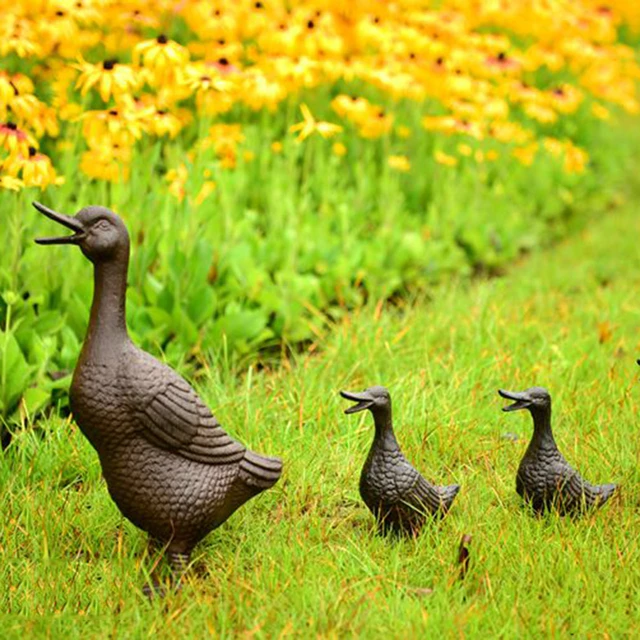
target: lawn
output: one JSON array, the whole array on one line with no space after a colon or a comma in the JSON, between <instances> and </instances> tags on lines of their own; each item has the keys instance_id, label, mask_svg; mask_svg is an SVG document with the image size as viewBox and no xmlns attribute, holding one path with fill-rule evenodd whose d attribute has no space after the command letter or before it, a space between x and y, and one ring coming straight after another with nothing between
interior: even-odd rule
<instances>
[{"instance_id":1,"label":"lawn","mask_svg":"<svg viewBox=\"0 0 640 640\"><path fill-rule=\"evenodd\" d=\"M219 0L122 0L36 3L18 0L7 8L0 44L0 195L4 249L0 254L0 479L3 525L0 529L0 637L5 638L398 637L639 637L640 441L637 434L640 285L638 147L640 10L631 2L513 3L467 0L334 3L330 0ZM60 231L31 208L32 199L70 215L88 204L108 205L123 217L131 236L127 321L133 340L189 378L230 434L257 451L283 457L286 471L276 487L253 500L197 547L181 591L149 600L141 591L153 571L166 572L163 558L147 549L145 535L122 517L108 495L96 455L69 415L68 388L86 328L92 289L90 266L75 247L38 247L32 240ZM382 539L358 494L358 478L374 433L370 414L345 415L339 389L358 391L378 383L390 388L397 434L407 456L433 482L463 486L449 515L412 539ZM534 517L515 493L515 472L533 429L528 414L502 414L497 389L522 390L545 385L553 395L555 437L563 453L592 483L617 482L621 488L603 509L580 518ZM461 576L457 546L468 538L469 570Z\"/></svg>"},{"instance_id":2,"label":"lawn","mask_svg":"<svg viewBox=\"0 0 640 640\"><path fill-rule=\"evenodd\" d=\"M140 590L157 558L146 555L145 536L122 518L108 497L94 452L70 420L53 417L18 433L2 456L3 520L1 581L4 637L233 637L336 636L387 637L513 637L518 636L635 637L640 631L636 597L640 589L639 542L640 510L638 357L640 353L640 261L636 189L620 207L553 249L522 260L505 277L448 283L434 292L434 302L421 299L397 306L368 305L336 324L319 353L293 354L271 369L236 371L213 361L197 386L228 431L257 450L284 456L285 476L275 488L246 505L197 549L189 579L179 593L148 601ZM358 476L373 434L370 415L345 416L338 389L358 390L373 384L386 384L394 399L396 431L408 457L431 479L463 486L450 514L443 522L429 524L418 538L398 541L377 537L370 515L358 496ZM496 388L523 389L535 384L548 387L553 397L555 437L567 458L592 482L617 481L621 489L604 509L580 519L531 516L514 491L515 472L532 430L528 415L503 413ZM472 534L470 571L461 581L456 553L462 534Z\"/></svg>"}]
</instances>

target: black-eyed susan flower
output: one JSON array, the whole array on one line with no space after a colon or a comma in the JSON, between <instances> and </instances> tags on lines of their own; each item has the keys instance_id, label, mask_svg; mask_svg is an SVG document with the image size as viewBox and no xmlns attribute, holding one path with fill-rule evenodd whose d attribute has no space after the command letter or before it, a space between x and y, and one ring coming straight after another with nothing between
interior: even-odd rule
<instances>
[{"instance_id":1,"label":"black-eyed susan flower","mask_svg":"<svg viewBox=\"0 0 640 640\"><path fill-rule=\"evenodd\" d=\"M183 126L182 122L176 115L165 109L157 109L154 114L146 118L144 124L145 131L157 136L168 136L171 138L175 138L181 130Z\"/></svg>"},{"instance_id":2,"label":"black-eyed susan flower","mask_svg":"<svg viewBox=\"0 0 640 640\"><path fill-rule=\"evenodd\" d=\"M303 103L299 106L303 116L303 121L289 127L290 133L298 133L297 141L301 142L311 135L316 132L324 138L329 138L343 130L342 126L323 121L317 121L309 109L307 105Z\"/></svg>"},{"instance_id":3,"label":"black-eyed susan flower","mask_svg":"<svg viewBox=\"0 0 640 640\"><path fill-rule=\"evenodd\" d=\"M90 147L97 148L117 144L121 147L130 147L142 134L141 114L125 107L102 110L85 111L80 117L84 137Z\"/></svg>"},{"instance_id":4,"label":"black-eyed susan flower","mask_svg":"<svg viewBox=\"0 0 640 640\"><path fill-rule=\"evenodd\" d=\"M3 18L0 22L0 56L7 56L14 52L19 58L24 58L42 55L42 49L38 41L37 34L32 21L21 17L9 11L8 13L3 12Z\"/></svg>"},{"instance_id":5,"label":"black-eyed susan flower","mask_svg":"<svg viewBox=\"0 0 640 640\"><path fill-rule=\"evenodd\" d=\"M33 147L29 147L27 156L18 156L13 164L11 171L16 178L19 174L24 187L36 187L43 189L51 185L59 185L64 182L64 178L56 174L49 157L39 152Z\"/></svg>"},{"instance_id":6,"label":"black-eyed susan flower","mask_svg":"<svg viewBox=\"0 0 640 640\"><path fill-rule=\"evenodd\" d=\"M35 140L28 133L20 129L14 122L0 123L0 148L6 150L10 156L24 155L28 155L28 150L30 146L35 146Z\"/></svg>"},{"instance_id":7,"label":"black-eyed susan flower","mask_svg":"<svg viewBox=\"0 0 640 640\"><path fill-rule=\"evenodd\" d=\"M459 161L455 157L437 149L434 153L434 158L436 162L442 165L449 167L453 167L457 165Z\"/></svg>"},{"instance_id":8,"label":"black-eyed susan flower","mask_svg":"<svg viewBox=\"0 0 640 640\"><path fill-rule=\"evenodd\" d=\"M332 146L332 150L333 154L339 157L345 156L347 152L347 148L343 143L339 142L334 142Z\"/></svg>"},{"instance_id":9,"label":"black-eyed susan flower","mask_svg":"<svg viewBox=\"0 0 640 640\"><path fill-rule=\"evenodd\" d=\"M81 158L80 167L84 174L90 177L115 183L128 181L130 172L131 148L115 143L113 144L106 144L98 148L93 148L83 153Z\"/></svg>"},{"instance_id":10,"label":"black-eyed susan flower","mask_svg":"<svg viewBox=\"0 0 640 640\"><path fill-rule=\"evenodd\" d=\"M144 41L135 46L133 53L133 63L143 65L150 73L149 79L155 84L161 84L167 81L175 80L189 60L189 53L187 49L161 33L157 38Z\"/></svg>"},{"instance_id":11,"label":"black-eyed susan flower","mask_svg":"<svg viewBox=\"0 0 640 640\"><path fill-rule=\"evenodd\" d=\"M403 172L408 172L411 168L411 164L407 156L403 155L390 155L387 160L389 167L395 170Z\"/></svg>"},{"instance_id":12,"label":"black-eyed susan flower","mask_svg":"<svg viewBox=\"0 0 640 640\"><path fill-rule=\"evenodd\" d=\"M76 82L76 88L80 89L83 97L95 86L103 102L107 103L113 97L116 101L124 96L129 96L139 85L140 81L133 68L125 64L120 64L116 59L110 59L97 64L91 64L80 57L79 62L73 66L81 72Z\"/></svg>"},{"instance_id":13,"label":"black-eyed susan flower","mask_svg":"<svg viewBox=\"0 0 640 640\"><path fill-rule=\"evenodd\" d=\"M168 190L170 194L178 200L178 202L182 202L186 194L185 184L188 178L188 171L186 165L183 163L176 168L172 168L165 174L165 179L168 183Z\"/></svg>"},{"instance_id":14,"label":"black-eyed susan flower","mask_svg":"<svg viewBox=\"0 0 640 640\"><path fill-rule=\"evenodd\" d=\"M0 189L15 191L19 191L25 186L22 180L13 176L9 175L0 175Z\"/></svg>"}]
</instances>

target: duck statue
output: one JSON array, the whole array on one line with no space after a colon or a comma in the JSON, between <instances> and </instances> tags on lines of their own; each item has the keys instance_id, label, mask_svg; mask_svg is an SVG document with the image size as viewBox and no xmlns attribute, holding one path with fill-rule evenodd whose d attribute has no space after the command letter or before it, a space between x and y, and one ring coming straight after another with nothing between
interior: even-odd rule
<instances>
[{"instance_id":1,"label":"duck statue","mask_svg":"<svg viewBox=\"0 0 640 640\"><path fill-rule=\"evenodd\" d=\"M616 484L592 485L583 479L577 471L572 468L558 449L551 428L551 397L548 391L541 387L533 387L521 392L499 390L499 395L514 402L502 409L507 412L526 409L532 414L534 429L532 438L517 471L516 484L517 493L538 513L553 509L562 515L575 514L590 508L603 506L616 490Z\"/></svg>"},{"instance_id":2,"label":"duck statue","mask_svg":"<svg viewBox=\"0 0 640 640\"><path fill-rule=\"evenodd\" d=\"M443 515L448 512L459 490L459 485L435 486L428 482L409 462L403 454L394 434L392 419L391 399L388 390L381 386L373 386L360 393L340 391L342 398L358 403L345 410L346 415L365 410L371 411L374 419L375 433L372 445L361 473L359 486L361 497L376 519L379 532L384 534L389 533L414 535L419 532L428 516Z\"/></svg>"},{"instance_id":3,"label":"duck statue","mask_svg":"<svg viewBox=\"0 0 640 640\"><path fill-rule=\"evenodd\" d=\"M228 435L193 388L171 368L134 345L128 334L125 317L126 288L130 246L128 232L121 218L108 208L88 205L73 216L56 212L39 203L33 203L37 211L74 232L70 236L36 239L40 245L70 244L78 246L94 267L94 290L89 323L70 388L70 404L73 417L97 453L110 495L124 516L149 535L151 544L163 545L169 563L175 574L184 570L196 544L225 521L248 500L276 484L282 472L282 460L255 453Z\"/></svg>"}]
</instances>

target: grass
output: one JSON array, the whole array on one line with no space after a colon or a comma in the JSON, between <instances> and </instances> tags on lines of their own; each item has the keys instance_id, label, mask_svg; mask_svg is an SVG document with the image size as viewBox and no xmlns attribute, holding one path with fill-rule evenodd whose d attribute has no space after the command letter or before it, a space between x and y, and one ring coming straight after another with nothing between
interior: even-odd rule
<instances>
[{"instance_id":1,"label":"grass","mask_svg":"<svg viewBox=\"0 0 640 640\"><path fill-rule=\"evenodd\" d=\"M129 638L214 637L432 637L436 632L445 637L617 637L638 635L640 465L638 368L635 362L640 353L640 256L637 245L640 229L635 197L613 215L607 215L576 236L515 266L505 278L443 285L431 304L418 300L401 308L368 306L341 321L318 352L292 357L273 370L236 372L213 361L199 389L229 432L260 452L284 455L286 474L277 487L249 503L197 549L192 575L182 591L163 600L147 601L140 590L156 558L147 557L145 536L122 518L107 494L94 453L72 422L55 417L16 434L10 448L1 454L0 481L3 491L0 585L3 637ZM458 482L463 486L448 519L428 526L418 539L394 542L374 535L372 518L358 497L358 475L373 433L370 415L345 416L338 389L360 389L376 383L388 386L394 399L396 431L408 457L429 477L443 483ZM535 384L547 386L553 395L555 436L564 455L593 482L618 481L621 490L604 509L579 520L531 516L514 492L515 471L532 429L528 415L501 415L497 387L520 390ZM464 582L458 579L457 546L464 533L471 534L471 568Z\"/></svg>"}]
</instances>

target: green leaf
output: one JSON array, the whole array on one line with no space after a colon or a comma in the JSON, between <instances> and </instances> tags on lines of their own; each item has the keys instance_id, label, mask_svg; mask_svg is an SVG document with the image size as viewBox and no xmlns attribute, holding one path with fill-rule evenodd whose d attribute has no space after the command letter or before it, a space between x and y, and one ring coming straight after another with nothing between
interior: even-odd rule
<instances>
[{"instance_id":1,"label":"green leaf","mask_svg":"<svg viewBox=\"0 0 640 640\"><path fill-rule=\"evenodd\" d=\"M22 420L32 418L43 408L44 408L50 399L50 392L45 389L37 387L30 387L24 391L20 405L20 414Z\"/></svg>"},{"instance_id":2,"label":"green leaf","mask_svg":"<svg viewBox=\"0 0 640 640\"><path fill-rule=\"evenodd\" d=\"M1 405L0 409L6 414L11 412L29 384L31 374L34 368L29 366L21 350L17 341L12 333L0 332L0 381L2 385L0 392Z\"/></svg>"}]
</instances>

